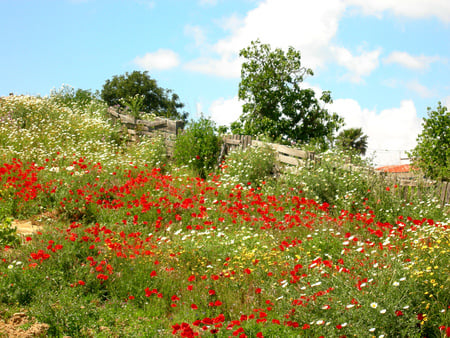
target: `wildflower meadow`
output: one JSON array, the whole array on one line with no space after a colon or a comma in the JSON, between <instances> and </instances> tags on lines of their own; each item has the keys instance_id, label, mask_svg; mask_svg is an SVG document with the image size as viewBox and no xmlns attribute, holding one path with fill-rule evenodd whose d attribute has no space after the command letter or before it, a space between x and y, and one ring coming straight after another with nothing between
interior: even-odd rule
<instances>
[{"instance_id":1,"label":"wildflower meadow","mask_svg":"<svg viewBox=\"0 0 450 338\"><path fill-rule=\"evenodd\" d=\"M120 128L109 120L103 102L93 99L83 103L64 104L57 93L49 97L12 96L0 98L0 318L5 321L15 312L24 311L35 320L49 325L48 336L98 337L450 337L449 205L441 205L431 191L405 201L391 182L368 177L363 171L345 172L335 166L330 170L331 153L317 166L270 170L275 158L268 150L256 149L233 153L218 167L200 175L190 167L174 163L165 156L164 142L160 138L143 140L140 144L128 145ZM43 224L34 235L18 236L11 225L11 219L30 219Z\"/></svg>"}]
</instances>

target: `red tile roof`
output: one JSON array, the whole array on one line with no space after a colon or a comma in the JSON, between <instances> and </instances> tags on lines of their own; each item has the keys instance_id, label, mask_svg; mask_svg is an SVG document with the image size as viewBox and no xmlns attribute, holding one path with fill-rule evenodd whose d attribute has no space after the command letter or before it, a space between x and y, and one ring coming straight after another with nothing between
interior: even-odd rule
<instances>
[{"instance_id":1,"label":"red tile roof","mask_svg":"<svg viewBox=\"0 0 450 338\"><path fill-rule=\"evenodd\" d=\"M384 172L399 173L404 173L409 172L413 169L412 168L410 164L404 164L402 165L392 165L376 168L376 170Z\"/></svg>"}]
</instances>

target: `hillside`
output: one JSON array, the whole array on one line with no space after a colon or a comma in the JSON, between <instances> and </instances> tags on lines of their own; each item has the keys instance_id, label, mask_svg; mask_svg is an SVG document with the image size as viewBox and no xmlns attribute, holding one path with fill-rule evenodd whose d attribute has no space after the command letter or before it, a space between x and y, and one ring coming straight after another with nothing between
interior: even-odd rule
<instances>
[{"instance_id":1,"label":"hillside","mask_svg":"<svg viewBox=\"0 0 450 338\"><path fill-rule=\"evenodd\" d=\"M441 207L432 189L409 195L406 201L395 185L363 170L345 171L343 154L326 152L318 164L279 170L277 174L262 169L274 164L267 148L255 148L231 153L220 166L201 179L192 168L177 165L165 155L164 143L159 137L128 145L119 125L112 124L101 101L65 102L58 97L9 96L0 99L0 244L0 318L9 322L18 313L24 313L43 325L50 336L99 337L217 336L222 337L370 337L450 337L449 224L447 206ZM43 225L33 234L18 236L11 226L12 220L31 220ZM198 154L192 153L192 161L198 160ZM32 324L23 322L22 327L26 329Z\"/></svg>"}]
</instances>

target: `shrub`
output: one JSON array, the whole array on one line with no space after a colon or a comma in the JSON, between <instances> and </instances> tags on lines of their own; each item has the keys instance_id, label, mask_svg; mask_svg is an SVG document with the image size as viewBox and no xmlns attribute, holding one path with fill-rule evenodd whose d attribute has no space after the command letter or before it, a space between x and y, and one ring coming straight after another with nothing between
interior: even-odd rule
<instances>
[{"instance_id":1,"label":"shrub","mask_svg":"<svg viewBox=\"0 0 450 338\"><path fill-rule=\"evenodd\" d=\"M2 248L6 246L13 247L17 246L20 244L20 240L16 232L16 228L12 226L12 220L9 218L5 218L0 224L0 248Z\"/></svg>"},{"instance_id":2,"label":"shrub","mask_svg":"<svg viewBox=\"0 0 450 338\"><path fill-rule=\"evenodd\" d=\"M264 181L270 178L274 174L275 168L275 153L270 147L256 147L252 146L247 148L244 150L237 150L230 153L222 166L224 179L229 179L235 183L238 183L247 185L251 183L258 186Z\"/></svg>"},{"instance_id":3,"label":"shrub","mask_svg":"<svg viewBox=\"0 0 450 338\"><path fill-rule=\"evenodd\" d=\"M201 117L198 121L191 122L183 134L178 136L175 144L174 153L175 163L178 165L186 165L197 172L200 177L205 178L208 173L213 170L218 158L220 150L220 137L216 134L214 122L206 118Z\"/></svg>"}]
</instances>

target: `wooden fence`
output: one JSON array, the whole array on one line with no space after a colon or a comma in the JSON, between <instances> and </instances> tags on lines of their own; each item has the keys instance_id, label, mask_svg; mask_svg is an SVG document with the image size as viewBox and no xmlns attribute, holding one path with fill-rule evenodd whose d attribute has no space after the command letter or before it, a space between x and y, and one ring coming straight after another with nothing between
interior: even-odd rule
<instances>
[{"instance_id":1,"label":"wooden fence","mask_svg":"<svg viewBox=\"0 0 450 338\"><path fill-rule=\"evenodd\" d=\"M446 181L442 181L424 180L423 177L417 176L406 179L400 176L396 178L391 174L386 180L392 185L397 185L399 192L404 200L408 201L412 199L412 197L416 196L420 198L427 192L432 192L434 196L439 196L441 207L444 207L445 205L450 203L450 182Z\"/></svg>"},{"instance_id":2,"label":"wooden fence","mask_svg":"<svg viewBox=\"0 0 450 338\"><path fill-rule=\"evenodd\" d=\"M219 161L227 154L232 151L238 148L244 149L250 146L267 146L271 148L275 151L277 161L283 163L297 166L310 160L315 161L315 152L306 151L291 147L283 145L272 143L264 142L257 140L253 140L251 136L245 135L227 135L223 137L223 143L220 156Z\"/></svg>"},{"instance_id":3,"label":"wooden fence","mask_svg":"<svg viewBox=\"0 0 450 338\"><path fill-rule=\"evenodd\" d=\"M166 119L167 118L156 117L151 120L143 120L137 119L133 116L122 112L118 109L111 106L108 111L113 120L121 123L125 129L130 141L138 141L140 136L147 136L152 137L161 136L164 138L167 149L168 155L172 156L176 137L183 129L185 124L183 121Z\"/></svg>"}]
</instances>

